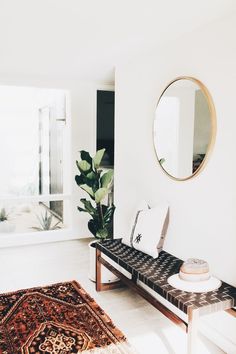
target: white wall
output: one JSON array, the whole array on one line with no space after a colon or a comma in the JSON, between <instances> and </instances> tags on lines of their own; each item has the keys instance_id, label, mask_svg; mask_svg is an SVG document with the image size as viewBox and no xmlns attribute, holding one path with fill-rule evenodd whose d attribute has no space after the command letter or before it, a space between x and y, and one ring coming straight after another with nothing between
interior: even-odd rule
<instances>
[{"instance_id":1,"label":"white wall","mask_svg":"<svg viewBox=\"0 0 236 354\"><path fill-rule=\"evenodd\" d=\"M235 103L236 85L236 43L235 39L236 27L236 16L233 15L227 19L213 23L202 29L189 34L172 43L143 57L137 56L130 64L118 66L116 70L116 130L115 173L115 202L116 206L115 233L117 237L121 237L129 232L129 222L134 207L139 200L146 199L151 205L157 203L161 200L168 200L170 207L170 224L165 245L165 249L179 257L185 259L192 256L205 259L209 262L211 271L215 275L236 286L236 154L236 107ZM164 174L157 162L153 146L152 129L156 103L165 86L173 79L182 75L195 77L203 82L210 91L214 101L217 115L217 133L215 145L209 161L204 170L196 177L184 182L174 181ZM236 344L236 330L232 341Z\"/></svg>"}]
</instances>

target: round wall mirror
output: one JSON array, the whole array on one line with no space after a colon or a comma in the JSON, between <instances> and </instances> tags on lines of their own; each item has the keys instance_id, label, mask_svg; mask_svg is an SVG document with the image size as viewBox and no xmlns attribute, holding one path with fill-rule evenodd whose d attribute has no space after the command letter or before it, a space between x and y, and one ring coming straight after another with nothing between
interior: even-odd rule
<instances>
[{"instance_id":1,"label":"round wall mirror","mask_svg":"<svg viewBox=\"0 0 236 354\"><path fill-rule=\"evenodd\" d=\"M171 177L177 180L186 180L194 176L200 172L206 163L211 149L215 139L216 127L216 122L214 105L210 95L207 89L199 80L189 77L181 77L174 80L166 87L158 101L155 113L154 126L154 144L158 160L163 170Z\"/></svg>"}]
</instances>

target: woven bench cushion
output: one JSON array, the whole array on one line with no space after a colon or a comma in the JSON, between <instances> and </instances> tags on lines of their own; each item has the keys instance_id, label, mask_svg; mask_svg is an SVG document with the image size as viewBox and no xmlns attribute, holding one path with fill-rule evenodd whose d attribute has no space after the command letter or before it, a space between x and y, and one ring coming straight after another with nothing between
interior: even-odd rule
<instances>
[{"instance_id":1,"label":"woven bench cushion","mask_svg":"<svg viewBox=\"0 0 236 354\"><path fill-rule=\"evenodd\" d=\"M163 251L160 254L158 258L154 258L140 251L138 251L122 243L122 239L114 239L97 243L97 248L125 270L132 274L132 277L141 281L153 290L186 314L189 307L199 308L201 313L210 313L227 308L236 306L236 288L229 285L229 284L222 282L222 286L218 289L207 293L195 293L185 292L172 287L167 280L171 275L178 273L183 261L167 252Z\"/></svg>"}]
</instances>

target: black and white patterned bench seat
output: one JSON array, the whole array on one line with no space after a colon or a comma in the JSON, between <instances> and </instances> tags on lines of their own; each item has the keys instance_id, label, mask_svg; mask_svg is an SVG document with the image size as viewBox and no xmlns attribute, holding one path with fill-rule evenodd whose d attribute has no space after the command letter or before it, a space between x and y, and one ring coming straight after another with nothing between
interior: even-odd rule
<instances>
[{"instance_id":1,"label":"black and white patterned bench seat","mask_svg":"<svg viewBox=\"0 0 236 354\"><path fill-rule=\"evenodd\" d=\"M203 314L210 313L231 308L236 306L236 288L222 281L222 285L218 290L202 293L195 293L185 292L172 287L167 280L169 276L178 273L183 261L172 255L164 251L161 252L158 258L154 258L140 251L138 251L122 243L122 239L114 239L97 243L97 248L112 260L131 274L133 278L141 281L153 290L175 306L180 310L187 314L188 308L191 307L199 309L199 313Z\"/></svg>"}]
</instances>

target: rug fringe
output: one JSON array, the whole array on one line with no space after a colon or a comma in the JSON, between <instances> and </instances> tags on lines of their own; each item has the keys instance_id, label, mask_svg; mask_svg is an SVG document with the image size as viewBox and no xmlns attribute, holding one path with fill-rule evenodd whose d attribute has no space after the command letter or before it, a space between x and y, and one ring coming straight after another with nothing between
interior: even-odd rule
<instances>
[{"instance_id":1,"label":"rug fringe","mask_svg":"<svg viewBox=\"0 0 236 354\"><path fill-rule=\"evenodd\" d=\"M78 354L82 353L83 354L138 354L138 352L133 348L132 348L130 344L126 342L122 342L124 343L111 344L105 348L96 348L80 352L79 350Z\"/></svg>"}]
</instances>

